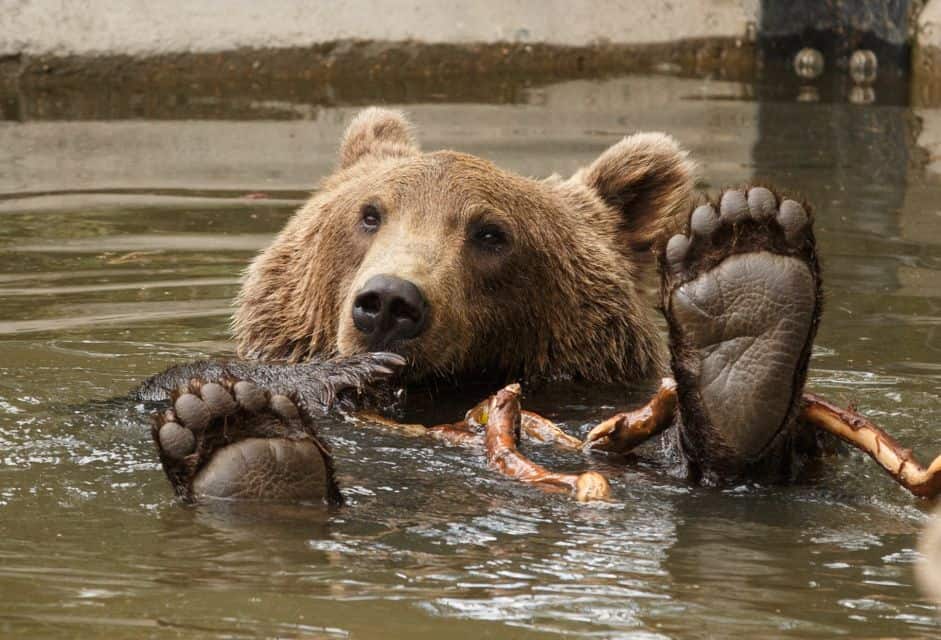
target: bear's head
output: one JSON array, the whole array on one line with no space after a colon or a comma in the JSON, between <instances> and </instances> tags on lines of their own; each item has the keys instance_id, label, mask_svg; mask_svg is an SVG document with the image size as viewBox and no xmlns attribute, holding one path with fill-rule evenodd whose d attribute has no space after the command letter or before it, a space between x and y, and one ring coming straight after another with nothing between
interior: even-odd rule
<instances>
[{"instance_id":1,"label":"bear's head","mask_svg":"<svg viewBox=\"0 0 941 640\"><path fill-rule=\"evenodd\" d=\"M233 328L241 357L292 362L369 351L394 351L407 357L411 379L440 376L522 378L560 377L604 381L626 381L655 375L662 366L662 341L637 290L639 267L668 236L679 214L687 210L693 191L693 165L672 138L658 133L638 134L623 139L569 179L534 180L509 173L480 158L451 151L421 152L402 113L375 108L362 111L349 126L341 145L338 166L248 270L239 298Z\"/></svg>"}]
</instances>

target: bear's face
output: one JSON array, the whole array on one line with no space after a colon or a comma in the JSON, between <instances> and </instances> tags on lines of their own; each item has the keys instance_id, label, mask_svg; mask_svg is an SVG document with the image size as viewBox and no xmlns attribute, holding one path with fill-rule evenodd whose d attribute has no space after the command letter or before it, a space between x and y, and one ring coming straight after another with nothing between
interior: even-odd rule
<instances>
[{"instance_id":1,"label":"bear's face","mask_svg":"<svg viewBox=\"0 0 941 640\"><path fill-rule=\"evenodd\" d=\"M574 377L601 380L626 380L653 374L660 365L660 342L636 290L637 259L647 255L689 200L692 188L691 166L673 141L657 133L627 138L569 180L536 181L508 173L479 158L449 151L421 154L412 139L407 122L399 113L373 109L363 112L349 128L340 150L340 166L249 269L239 300L234 329L242 356L291 361L371 351L393 351L408 357L412 378L433 376Z\"/></svg>"},{"instance_id":2,"label":"bear's face","mask_svg":"<svg viewBox=\"0 0 941 640\"><path fill-rule=\"evenodd\" d=\"M353 270L345 299L341 300L337 331L337 351L343 355L365 351L395 351L409 358L414 367L440 373L462 371L471 362L480 363L489 334L525 328L528 299L540 295L542 277L550 275L551 261L540 234L551 229L553 205L535 184L527 184L476 158L444 152L403 160L350 182L331 225L343 238ZM526 218L511 213L526 210Z\"/></svg>"}]
</instances>

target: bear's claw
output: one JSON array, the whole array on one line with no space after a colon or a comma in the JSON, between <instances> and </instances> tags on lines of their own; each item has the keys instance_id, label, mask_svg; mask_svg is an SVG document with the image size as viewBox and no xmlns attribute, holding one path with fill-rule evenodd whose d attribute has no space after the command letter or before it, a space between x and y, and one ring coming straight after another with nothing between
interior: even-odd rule
<instances>
[{"instance_id":1,"label":"bear's claw","mask_svg":"<svg viewBox=\"0 0 941 640\"><path fill-rule=\"evenodd\" d=\"M680 410L680 446L697 471L720 476L733 476L767 463L788 460L780 448L796 418L811 347L820 312L820 282L810 215L802 204L788 198L781 201L766 187L725 191L718 205L702 204L690 216L688 233L672 236L663 255L663 307L669 326L673 369L677 381Z\"/></svg>"},{"instance_id":2,"label":"bear's claw","mask_svg":"<svg viewBox=\"0 0 941 640\"><path fill-rule=\"evenodd\" d=\"M335 481L331 456L328 448L318 437L307 414L293 398L283 394L271 393L252 382L229 379L207 382L194 378L187 387L174 393L172 408L157 416L151 431L164 469L177 494L187 502L208 498L281 500L341 503L341 497Z\"/></svg>"}]
</instances>

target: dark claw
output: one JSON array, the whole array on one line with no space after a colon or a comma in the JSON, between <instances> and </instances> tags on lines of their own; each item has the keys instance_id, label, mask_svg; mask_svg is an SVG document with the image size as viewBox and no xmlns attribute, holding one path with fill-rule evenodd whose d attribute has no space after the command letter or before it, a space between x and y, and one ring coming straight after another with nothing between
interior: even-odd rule
<instances>
[{"instance_id":1,"label":"dark claw","mask_svg":"<svg viewBox=\"0 0 941 640\"><path fill-rule=\"evenodd\" d=\"M394 370L402 369L407 363L407 359L401 355L389 352L377 352L372 354L380 363Z\"/></svg>"}]
</instances>

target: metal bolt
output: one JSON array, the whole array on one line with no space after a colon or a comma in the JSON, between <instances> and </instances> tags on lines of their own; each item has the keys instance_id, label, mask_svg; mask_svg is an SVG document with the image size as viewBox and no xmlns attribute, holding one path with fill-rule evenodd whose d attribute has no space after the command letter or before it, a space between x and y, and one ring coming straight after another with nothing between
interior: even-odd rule
<instances>
[{"instance_id":1,"label":"metal bolt","mask_svg":"<svg viewBox=\"0 0 941 640\"><path fill-rule=\"evenodd\" d=\"M878 60L874 52L870 50L856 50L851 56L849 60L849 69L851 78L855 84L870 84L874 82L877 76Z\"/></svg>"},{"instance_id":2,"label":"metal bolt","mask_svg":"<svg viewBox=\"0 0 941 640\"><path fill-rule=\"evenodd\" d=\"M814 79L820 76L824 70L824 55L819 51L810 47L806 47L797 52L793 62L795 71L799 77L806 79Z\"/></svg>"}]
</instances>

